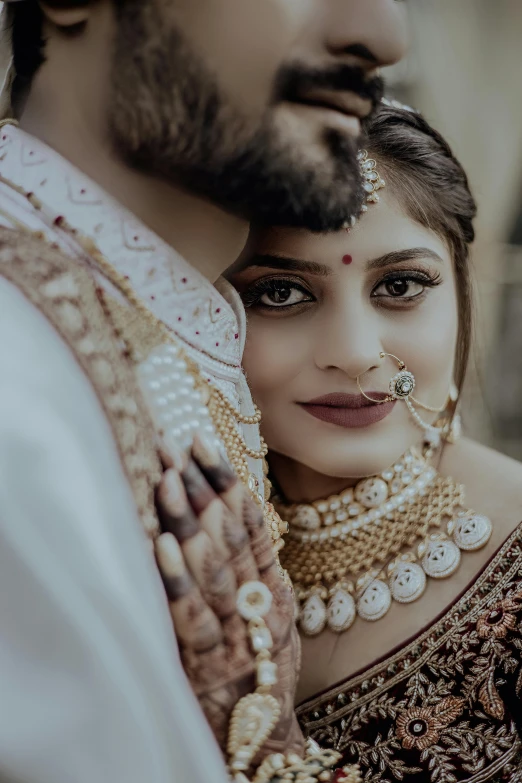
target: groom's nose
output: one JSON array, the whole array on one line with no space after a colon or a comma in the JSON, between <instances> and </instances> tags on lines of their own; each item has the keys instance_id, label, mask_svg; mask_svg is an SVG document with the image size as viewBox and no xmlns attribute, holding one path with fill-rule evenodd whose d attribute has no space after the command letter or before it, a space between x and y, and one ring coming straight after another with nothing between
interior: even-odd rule
<instances>
[{"instance_id":1,"label":"groom's nose","mask_svg":"<svg viewBox=\"0 0 522 783\"><path fill-rule=\"evenodd\" d=\"M358 65L369 70L373 68L391 65L399 61L406 54L408 38L406 11L404 3L394 0L327 0L325 13L326 25L326 44L331 54L339 58L345 59L348 64Z\"/></svg>"}]
</instances>

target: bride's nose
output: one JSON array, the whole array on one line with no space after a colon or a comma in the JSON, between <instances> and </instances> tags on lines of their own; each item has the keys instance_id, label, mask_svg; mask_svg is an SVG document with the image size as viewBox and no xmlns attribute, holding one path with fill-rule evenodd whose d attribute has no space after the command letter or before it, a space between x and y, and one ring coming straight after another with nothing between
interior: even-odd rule
<instances>
[{"instance_id":1,"label":"bride's nose","mask_svg":"<svg viewBox=\"0 0 522 783\"><path fill-rule=\"evenodd\" d=\"M363 307L339 307L326 314L322 324L318 326L315 341L315 364L322 370L339 370L354 380L368 371L376 368L382 364L380 354L383 348L376 318L367 317Z\"/></svg>"}]
</instances>

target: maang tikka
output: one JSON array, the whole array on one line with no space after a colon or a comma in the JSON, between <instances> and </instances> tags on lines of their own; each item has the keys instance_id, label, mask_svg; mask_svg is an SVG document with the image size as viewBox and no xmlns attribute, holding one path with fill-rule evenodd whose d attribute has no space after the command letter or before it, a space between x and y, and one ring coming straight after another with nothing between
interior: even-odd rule
<instances>
[{"instance_id":1,"label":"maang tikka","mask_svg":"<svg viewBox=\"0 0 522 783\"><path fill-rule=\"evenodd\" d=\"M365 197L366 203L363 203L360 209L360 215L368 210L367 204L379 202L380 198L377 191L386 186L385 180L381 177L376 168L377 164L375 160L370 158L366 150L361 150L357 155L357 159L359 163L363 181L363 189L366 195ZM355 225L358 216L352 215L343 225L344 230L348 230Z\"/></svg>"},{"instance_id":2,"label":"maang tikka","mask_svg":"<svg viewBox=\"0 0 522 783\"><path fill-rule=\"evenodd\" d=\"M376 404L400 400L404 401L416 425L424 431L424 440L426 444L434 448L440 446L441 438L450 435L451 423L445 422L441 424L430 424L423 419L415 408L416 406L432 413L442 414L447 406L447 401L440 407L436 407L425 404L413 396L416 384L414 374L406 368L406 364L396 356L382 351L379 358L390 357L397 362L399 370L389 381L389 394L382 399L375 399L366 394L362 388L360 381L361 376L357 376L357 384L360 392L366 399ZM456 404L458 393L453 383L448 396ZM452 420L456 417L454 413Z\"/></svg>"},{"instance_id":3,"label":"maang tikka","mask_svg":"<svg viewBox=\"0 0 522 783\"><path fill-rule=\"evenodd\" d=\"M362 204L358 215L353 215L341 226L346 230L352 228L361 214L368 211L368 203L379 203L380 197L377 191L385 187L386 183L377 170L377 163L374 159L369 157L369 152L363 149L358 152L357 157L359 164L362 177L362 186L365 193L365 201L367 202ZM381 102L383 105L401 109L416 114L418 113L415 109L398 101L382 98Z\"/></svg>"}]
</instances>

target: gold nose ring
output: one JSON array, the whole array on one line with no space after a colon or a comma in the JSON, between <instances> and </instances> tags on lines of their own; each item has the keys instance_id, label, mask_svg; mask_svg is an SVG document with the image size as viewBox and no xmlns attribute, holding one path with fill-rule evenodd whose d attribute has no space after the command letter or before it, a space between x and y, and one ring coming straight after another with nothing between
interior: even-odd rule
<instances>
[{"instance_id":1,"label":"gold nose ring","mask_svg":"<svg viewBox=\"0 0 522 783\"><path fill-rule=\"evenodd\" d=\"M388 356L392 358L397 362L399 370L390 380L389 385L389 394L383 399L378 400L371 397L364 392L359 381L361 376L357 376L357 385L360 392L366 399L376 404L380 404L400 399L407 399L412 393L415 387L415 378L413 374L407 370L406 364L396 356L390 353L386 353L381 351L379 356L382 359Z\"/></svg>"}]
</instances>

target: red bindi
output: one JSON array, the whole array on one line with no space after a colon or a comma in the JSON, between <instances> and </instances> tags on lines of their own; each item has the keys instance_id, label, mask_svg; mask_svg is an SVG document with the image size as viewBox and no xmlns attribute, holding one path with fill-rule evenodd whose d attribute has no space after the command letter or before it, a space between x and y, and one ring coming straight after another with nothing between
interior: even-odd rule
<instances>
[{"instance_id":1,"label":"red bindi","mask_svg":"<svg viewBox=\"0 0 522 783\"><path fill-rule=\"evenodd\" d=\"M351 264L353 259L351 255L348 254L343 256L342 261L343 264L347 265Z\"/></svg>"}]
</instances>

